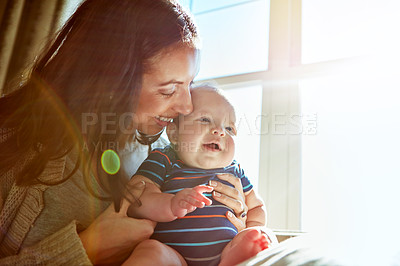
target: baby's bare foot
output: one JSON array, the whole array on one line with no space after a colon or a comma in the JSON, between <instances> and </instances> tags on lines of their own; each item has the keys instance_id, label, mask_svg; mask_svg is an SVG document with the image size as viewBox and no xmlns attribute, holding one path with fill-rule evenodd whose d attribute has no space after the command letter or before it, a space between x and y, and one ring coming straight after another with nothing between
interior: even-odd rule
<instances>
[{"instance_id":1,"label":"baby's bare foot","mask_svg":"<svg viewBox=\"0 0 400 266\"><path fill-rule=\"evenodd\" d=\"M250 228L242 231L226 246L222 253L221 258L220 266L230 265L234 265L239 263L254 256L261 251L269 247L269 243L268 238L258 229L254 228Z\"/></svg>"}]
</instances>

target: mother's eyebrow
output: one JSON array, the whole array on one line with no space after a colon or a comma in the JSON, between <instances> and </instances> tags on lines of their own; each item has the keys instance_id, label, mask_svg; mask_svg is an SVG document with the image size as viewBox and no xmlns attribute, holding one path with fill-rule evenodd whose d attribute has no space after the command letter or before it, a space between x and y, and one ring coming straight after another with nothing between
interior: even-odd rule
<instances>
[{"instance_id":1,"label":"mother's eyebrow","mask_svg":"<svg viewBox=\"0 0 400 266\"><path fill-rule=\"evenodd\" d=\"M174 78L173 80L172 80L159 84L159 86L163 86L171 84L182 84L185 82L175 80Z\"/></svg>"}]
</instances>

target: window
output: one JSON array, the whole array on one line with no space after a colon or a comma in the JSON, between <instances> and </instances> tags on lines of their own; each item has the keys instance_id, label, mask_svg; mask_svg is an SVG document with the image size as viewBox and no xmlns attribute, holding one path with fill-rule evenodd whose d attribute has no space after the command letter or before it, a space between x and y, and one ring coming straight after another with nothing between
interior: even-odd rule
<instances>
[{"instance_id":1,"label":"window","mask_svg":"<svg viewBox=\"0 0 400 266\"><path fill-rule=\"evenodd\" d=\"M399 17L394 13L400 6L398 1L387 0L378 2L364 1L324 1L302 0L303 17L302 22L302 63L329 62L329 70L319 76L316 68L312 78L306 78L299 81L302 109L302 113L313 112L318 113L318 133L314 136L302 135L302 170L301 174L302 186L302 230L322 232L327 228L341 228L345 233L366 241L365 229L390 226L396 227L393 222L400 220L400 215L392 214L391 201L395 202L393 187L400 187L399 172L394 166L394 159L400 147L399 141L394 134L399 128L398 124L393 122L400 114L400 109L397 103L399 83L396 72L399 57L398 46L400 38L395 32L400 22ZM382 223L383 216L386 222Z\"/></svg>"},{"instance_id":2,"label":"window","mask_svg":"<svg viewBox=\"0 0 400 266\"><path fill-rule=\"evenodd\" d=\"M205 79L266 70L268 63L268 40L269 18L269 1L265 0L229 1L217 1L193 0L191 1L186 1L186 6L191 8L196 20L202 40L202 50L200 71L196 79Z\"/></svg>"},{"instance_id":3,"label":"window","mask_svg":"<svg viewBox=\"0 0 400 266\"><path fill-rule=\"evenodd\" d=\"M359 0L338 0L334 1L322 0L306 0L302 2L302 63L305 64L351 57L369 54L375 49L383 49L382 42L385 42L385 46L391 43L388 39L394 37L396 24L398 26L400 21L396 11L400 6L397 0L384 0L379 2Z\"/></svg>"},{"instance_id":4,"label":"window","mask_svg":"<svg viewBox=\"0 0 400 266\"><path fill-rule=\"evenodd\" d=\"M400 40L397 29L400 24L400 17L395 14L400 7L400 3L395 0L372 1L356 0L316 0L224 1L188 0L184 2L192 11L199 26L204 43L201 71L196 81L213 80L229 93L241 100L253 95L253 88L259 88L260 106L253 112L260 114L259 135L252 137L259 142L259 149L249 153L257 159L258 177L258 190L266 202L269 215L268 224L270 228L308 231L323 230L332 225L366 239L362 235L368 227L375 226L394 228L400 221L400 217L393 211L391 202L400 202L395 190L400 186L398 179L400 172L394 165L400 146L395 133L399 131L400 109L397 104L399 83L398 70ZM236 156L250 154L241 147ZM383 223L377 220L389 214L390 219ZM246 110L246 100L236 105ZM258 105L259 101L250 100L250 106ZM251 14L250 18L244 19L246 12ZM254 8L253 13L246 11Z\"/></svg>"}]
</instances>

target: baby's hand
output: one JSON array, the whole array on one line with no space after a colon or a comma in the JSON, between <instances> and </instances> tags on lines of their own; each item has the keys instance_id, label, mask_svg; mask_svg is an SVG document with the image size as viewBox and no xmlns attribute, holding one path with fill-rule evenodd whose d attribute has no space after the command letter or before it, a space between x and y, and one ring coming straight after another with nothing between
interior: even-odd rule
<instances>
[{"instance_id":1,"label":"baby's hand","mask_svg":"<svg viewBox=\"0 0 400 266\"><path fill-rule=\"evenodd\" d=\"M208 192L212 192L213 188L209 186L204 185L200 185L193 188L186 188L180 191L172 198L171 203L171 210L174 215L178 217L183 217L188 213L192 212L197 208L202 208L206 205L211 205L212 201L201 193Z\"/></svg>"}]
</instances>

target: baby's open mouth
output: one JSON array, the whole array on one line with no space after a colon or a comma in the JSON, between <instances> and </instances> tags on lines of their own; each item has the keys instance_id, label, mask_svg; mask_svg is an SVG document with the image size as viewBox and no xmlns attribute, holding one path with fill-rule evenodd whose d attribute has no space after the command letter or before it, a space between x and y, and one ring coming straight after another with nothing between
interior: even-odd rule
<instances>
[{"instance_id":1,"label":"baby's open mouth","mask_svg":"<svg viewBox=\"0 0 400 266\"><path fill-rule=\"evenodd\" d=\"M220 151L221 149L219 144L215 143L209 143L207 144L203 144L203 145L207 150L216 151Z\"/></svg>"}]
</instances>

